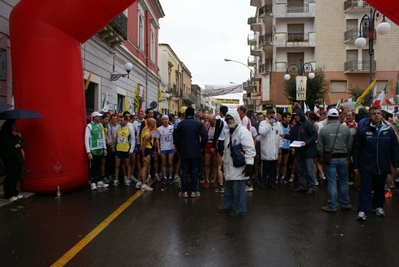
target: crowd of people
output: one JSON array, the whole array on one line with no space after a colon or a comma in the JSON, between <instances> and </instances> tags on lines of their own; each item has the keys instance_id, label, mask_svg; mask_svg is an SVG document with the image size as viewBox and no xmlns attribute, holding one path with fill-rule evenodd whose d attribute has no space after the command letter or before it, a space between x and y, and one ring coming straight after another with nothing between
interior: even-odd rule
<instances>
[{"instance_id":1,"label":"crowd of people","mask_svg":"<svg viewBox=\"0 0 399 267\"><path fill-rule=\"evenodd\" d=\"M93 112L91 119L86 128L85 141L86 150L90 164L90 181L92 190L103 187L135 184L136 188L146 191L154 190L147 184L153 179L159 182L179 185L179 196L183 198L196 198L200 196L200 187L207 189L211 187L218 193L223 194L223 206L218 208L218 212L227 212L232 216L244 216L246 212L246 192L254 191L254 185L258 184L260 190L275 189L278 184L285 185L297 179L298 187L292 190L296 193L302 192L306 195L314 195L319 184L327 181L329 199L326 206L321 207L323 211L334 213L340 208L344 211L353 209L349 197L349 186L353 185L359 192L357 220L365 221L371 208L379 216L386 216L383 207L385 199L392 197L391 188L395 185L394 176L399 170L399 152L398 135L392 114L382 111L380 107L361 108L356 113L343 107L324 110L303 112L299 103L294 102L292 112L277 113L273 108L248 116L246 106L240 106L236 109L229 109L222 105L215 115L196 113L192 107L182 107L177 115L162 115L152 109L138 110L137 114L130 114L127 110L122 114Z\"/></svg>"}]
</instances>

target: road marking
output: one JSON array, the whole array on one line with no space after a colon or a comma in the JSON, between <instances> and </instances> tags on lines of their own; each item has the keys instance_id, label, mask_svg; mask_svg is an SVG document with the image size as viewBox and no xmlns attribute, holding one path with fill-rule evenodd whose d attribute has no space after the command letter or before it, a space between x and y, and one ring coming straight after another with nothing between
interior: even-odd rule
<instances>
[{"instance_id":1,"label":"road marking","mask_svg":"<svg viewBox=\"0 0 399 267\"><path fill-rule=\"evenodd\" d=\"M89 243L100 233L114 220L127 208L145 191L139 190L110 215L95 228L80 241L67 252L53 264L50 266L55 267L63 266L66 264L75 256ZM147 184L150 186L155 182L153 180Z\"/></svg>"}]
</instances>

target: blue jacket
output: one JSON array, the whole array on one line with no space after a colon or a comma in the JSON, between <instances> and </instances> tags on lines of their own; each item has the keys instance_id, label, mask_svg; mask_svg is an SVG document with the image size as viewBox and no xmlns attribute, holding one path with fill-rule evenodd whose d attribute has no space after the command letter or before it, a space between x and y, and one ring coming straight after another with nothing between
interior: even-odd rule
<instances>
[{"instance_id":1,"label":"blue jacket","mask_svg":"<svg viewBox=\"0 0 399 267\"><path fill-rule=\"evenodd\" d=\"M314 125L308 120L306 118L301 108L296 108L293 113L300 115L300 120L294 124L289 134L285 134L285 139L290 139L292 143L292 141L304 141L307 145L299 148L295 148L296 157L300 159L311 158L316 158L317 156L316 142L318 137L317 131Z\"/></svg>"},{"instance_id":2,"label":"blue jacket","mask_svg":"<svg viewBox=\"0 0 399 267\"><path fill-rule=\"evenodd\" d=\"M399 167L399 146L398 139L393 129L386 121L382 120L379 128L370 122L357 131L353 145L353 169L359 169L360 173L364 173L366 172L373 175L383 175L391 173L391 164L395 167Z\"/></svg>"},{"instance_id":3,"label":"blue jacket","mask_svg":"<svg viewBox=\"0 0 399 267\"><path fill-rule=\"evenodd\" d=\"M204 147L207 141L208 135L206 130L203 124L199 121L195 120L193 116L189 116L179 123L176 130L176 134L175 139L177 148L179 153L182 158L199 158L201 155L201 151Z\"/></svg>"}]
</instances>

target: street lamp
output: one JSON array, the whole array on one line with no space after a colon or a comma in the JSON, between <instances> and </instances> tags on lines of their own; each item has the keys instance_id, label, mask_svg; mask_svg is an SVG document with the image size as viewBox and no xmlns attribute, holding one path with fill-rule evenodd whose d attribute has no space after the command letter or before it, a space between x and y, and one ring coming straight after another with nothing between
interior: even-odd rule
<instances>
[{"instance_id":1,"label":"street lamp","mask_svg":"<svg viewBox=\"0 0 399 267\"><path fill-rule=\"evenodd\" d=\"M309 62L302 64L302 59L300 59L300 65L298 66L299 65L293 63L288 65L286 69L286 73L283 78L287 81L291 79L292 76L289 74L289 70L291 66L291 72L297 72L298 76L296 78L296 100L300 100L305 101L306 99L306 76L304 76L305 73L308 72L308 76L307 77L312 80L315 76L315 75L312 64Z\"/></svg>"},{"instance_id":2,"label":"street lamp","mask_svg":"<svg viewBox=\"0 0 399 267\"><path fill-rule=\"evenodd\" d=\"M111 77L110 79L111 81L115 81L119 79L121 77L126 77L126 75L129 79L129 74L130 72L133 68L133 64L128 62L129 63L125 63L124 68L127 73L128 74L115 74L111 73Z\"/></svg>"},{"instance_id":3,"label":"street lamp","mask_svg":"<svg viewBox=\"0 0 399 267\"><path fill-rule=\"evenodd\" d=\"M379 18L381 14L376 10L370 9L370 15L366 14L361 19L359 27L359 37L355 41L355 46L359 48L364 48L366 44L366 40L364 37L368 33L369 45L370 66L369 73L369 80L371 84L373 76L373 57L374 51L373 46L375 30L375 23ZM377 33L383 35L387 34L390 30L391 27L389 23L385 21L385 17L383 14L383 19L381 23L377 27Z\"/></svg>"},{"instance_id":4,"label":"street lamp","mask_svg":"<svg viewBox=\"0 0 399 267\"><path fill-rule=\"evenodd\" d=\"M229 59L224 59L224 61L229 62L234 62L242 65L246 67L250 70L250 81L252 78L252 86L255 86L255 77L253 71L250 67L245 64L241 62Z\"/></svg>"}]
</instances>

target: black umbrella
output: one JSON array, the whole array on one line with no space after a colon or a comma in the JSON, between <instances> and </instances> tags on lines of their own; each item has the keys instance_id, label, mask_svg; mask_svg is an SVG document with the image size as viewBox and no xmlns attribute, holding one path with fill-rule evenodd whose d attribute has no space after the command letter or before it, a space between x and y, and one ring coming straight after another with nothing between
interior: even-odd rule
<instances>
[{"instance_id":1,"label":"black umbrella","mask_svg":"<svg viewBox=\"0 0 399 267\"><path fill-rule=\"evenodd\" d=\"M13 119L17 120L20 119L28 119L45 118L41 114L35 111L19 109L14 109L10 110L7 110L3 112L0 113L0 120L4 120Z\"/></svg>"},{"instance_id":2,"label":"black umbrella","mask_svg":"<svg viewBox=\"0 0 399 267\"><path fill-rule=\"evenodd\" d=\"M0 101L0 112L2 112L12 107L13 107L13 105L3 102Z\"/></svg>"}]
</instances>

